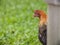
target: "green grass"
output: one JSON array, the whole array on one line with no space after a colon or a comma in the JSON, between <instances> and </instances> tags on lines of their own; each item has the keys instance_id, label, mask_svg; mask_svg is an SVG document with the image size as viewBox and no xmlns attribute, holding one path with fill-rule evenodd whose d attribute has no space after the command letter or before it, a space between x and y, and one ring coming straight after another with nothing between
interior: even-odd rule
<instances>
[{"instance_id":1,"label":"green grass","mask_svg":"<svg viewBox=\"0 0 60 45\"><path fill-rule=\"evenodd\" d=\"M46 13L47 8L46 4L42 1L44 0L0 0L0 45L41 45L40 41L39 43L38 34L38 22L39 22L38 18L34 18L33 15L34 12L33 11L37 9L42 10L44 10Z\"/></svg>"}]
</instances>

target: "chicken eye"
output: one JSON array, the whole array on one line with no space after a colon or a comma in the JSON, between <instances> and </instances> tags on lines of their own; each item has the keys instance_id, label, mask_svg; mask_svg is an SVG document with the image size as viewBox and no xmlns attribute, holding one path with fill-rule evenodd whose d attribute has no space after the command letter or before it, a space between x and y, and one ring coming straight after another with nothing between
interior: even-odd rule
<instances>
[{"instance_id":1,"label":"chicken eye","mask_svg":"<svg viewBox=\"0 0 60 45\"><path fill-rule=\"evenodd\" d=\"M40 15L38 12L37 15Z\"/></svg>"}]
</instances>

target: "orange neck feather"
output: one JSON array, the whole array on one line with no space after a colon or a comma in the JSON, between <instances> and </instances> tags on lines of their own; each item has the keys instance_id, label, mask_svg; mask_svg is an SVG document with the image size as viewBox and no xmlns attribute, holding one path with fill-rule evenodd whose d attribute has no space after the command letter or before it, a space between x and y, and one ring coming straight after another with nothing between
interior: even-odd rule
<instances>
[{"instance_id":1,"label":"orange neck feather","mask_svg":"<svg viewBox=\"0 0 60 45\"><path fill-rule=\"evenodd\" d=\"M46 24L47 22L47 16L42 10L40 13L41 17L40 15L40 25Z\"/></svg>"}]
</instances>

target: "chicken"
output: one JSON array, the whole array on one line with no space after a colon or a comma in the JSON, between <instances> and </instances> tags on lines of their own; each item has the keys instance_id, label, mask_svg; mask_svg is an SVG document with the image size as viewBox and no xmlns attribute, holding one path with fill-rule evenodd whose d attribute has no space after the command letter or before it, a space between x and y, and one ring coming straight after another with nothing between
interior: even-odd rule
<instances>
[{"instance_id":1,"label":"chicken","mask_svg":"<svg viewBox=\"0 0 60 45\"><path fill-rule=\"evenodd\" d=\"M39 30L38 37L40 41L43 45L47 45L47 16L44 11L40 10L35 10L34 13L34 17L38 17L40 21L39 24Z\"/></svg>"}]
</instances>

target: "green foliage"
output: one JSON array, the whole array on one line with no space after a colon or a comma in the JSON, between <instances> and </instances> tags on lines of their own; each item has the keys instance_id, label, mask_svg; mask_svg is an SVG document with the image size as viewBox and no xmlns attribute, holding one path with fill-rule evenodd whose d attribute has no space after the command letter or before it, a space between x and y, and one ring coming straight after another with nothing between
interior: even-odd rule
<instances>
[{"instance_id":1,"label":"green foliage","mask_svg":"<svg viewBox=\"0 0 60 45\"><path fill-rule=\"evenodd\" d=\"M39 9L46 11L47 10L46 5L43 1L44 0L0 0L0 45L41 45L38 39L38 18L34 18L33 15L34 12L33 11L37 9L41 10Z\"/></svg>"}]
</instances>

